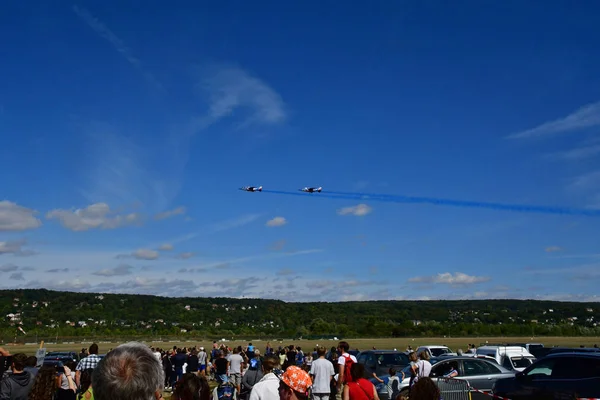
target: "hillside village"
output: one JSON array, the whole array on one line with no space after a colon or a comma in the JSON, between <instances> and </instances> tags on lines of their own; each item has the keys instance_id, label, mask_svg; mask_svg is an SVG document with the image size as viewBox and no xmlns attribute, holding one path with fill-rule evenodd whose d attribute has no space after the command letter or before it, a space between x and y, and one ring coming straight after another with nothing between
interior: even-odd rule
<instances>
[{"instance_id":1,"label":"hillside village","mask_svg":"<svg viewBox=\"0 0 600 400\"><path fill-rule=\"evenodd\" d=\"M4 321L0 333L3 337L25 336L30 332L41 335L80 336L142 335L247 335L301 337L325 335L377 337L419 335L449 335L453 336L484 335L600 335L600 312L594 303L509 300L431 301L381 301L326 303L286 303L278 300L218 298L167 298L151 296L58 292L41 289L37 290L0 290L0 311Z\"/></svg>"}]
</instances>

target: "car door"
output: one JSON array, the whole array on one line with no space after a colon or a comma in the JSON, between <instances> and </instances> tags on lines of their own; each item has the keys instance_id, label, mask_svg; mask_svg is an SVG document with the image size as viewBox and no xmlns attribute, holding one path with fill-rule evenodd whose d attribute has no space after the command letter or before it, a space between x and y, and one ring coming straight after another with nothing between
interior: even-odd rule
<instances>
[{"instance_id":1,"label":"car door","mask_svg":"<svg viewBox=\"0 0 600 400\"><path fill-rule=\"evenodd\" d=\"M508 394L513 399L543 398L552 395L552 391L548 389L548 384L553 380L552 375L557 363L561 360L558 358L546 358L538 361L528 369L526 369L522 375L517 375L515 388L513 392Z\"/></svg>"},{"instance_id":2,"label":"car door","mask_svg":"<svg viewBox=\"0 0 600 400\"><path fill-rule=\"evenodd\" d=\"M462 361L462 376L469 382L471 386L481 391L487 392L491 392L492 386L494 381L493 376L501 370L493 371L486 361L475 359L466 360L466 359Z\"/></svg>"},{"instance_id":3,"label":"car door","mask_svg":"<svg viewBox=\"0 0 600 400\"><path fill-rule=\"evenodd\" d=\"M593 379L600 370L595 371L593 366L586 362L587 360L581 357L560 357L554 367L551 374L551 379L545 382L545 391L558 395L573 396L576 392L579 397L596 397L596 394L600 395L600 388L596 388L594 396L581 392L594 386Z\"/></svg>"}]
</instances>

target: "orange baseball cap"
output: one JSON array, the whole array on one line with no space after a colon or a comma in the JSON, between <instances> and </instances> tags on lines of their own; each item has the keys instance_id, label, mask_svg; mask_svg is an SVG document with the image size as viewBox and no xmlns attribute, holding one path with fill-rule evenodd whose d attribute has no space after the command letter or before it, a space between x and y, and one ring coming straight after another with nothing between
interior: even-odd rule
<instances>
[{"instance_id":1,"label":"orange baseball cap","mask_svg":"<svg viewBox=\"0 0 600 400\"><path fill-rule=\"evenodd\" d=\"M293 390L302 394L307 394L309 389L312 385L312 381L308 373L300 368L296 366L289 366L281 376L280 379L288 386Z\"/></svg>"}]
</instances>

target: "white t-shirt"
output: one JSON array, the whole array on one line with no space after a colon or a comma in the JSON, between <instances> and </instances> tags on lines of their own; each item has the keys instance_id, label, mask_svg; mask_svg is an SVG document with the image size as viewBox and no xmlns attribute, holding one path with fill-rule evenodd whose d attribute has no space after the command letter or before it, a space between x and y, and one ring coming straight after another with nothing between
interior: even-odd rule
<instances>
[{"instance_id":1,"label":"white t-shirt","mask_svg":"<svg viewBox=\"0 0 600 400\"><path fill-rule=\"evenodd\" d=\"M314 376L313 388L312 389L313 393L326 394L330 393L330 383L331 377L335 374L334 370L333 365L329 360L322 358L313 361L311 365L310 374Z\"/></svg>"},{"instance_id":2,"label":"white t-shirt","mask_svg":"<svg viewBox=\"0 0 600 400\"><path fill-rule=\"evenodd\" d=\"M338 359L338 364L341 365L345 365L346 357L350 356L349 357L355 362L353 363L357 363L357 360L355 356L348 353L343 353Z\"/></svg>"},{"instance_id":3,"label":"white t-shirt","mask_svg":"<svg viewBox=\"0 0 600 400\"><path fill-rule=\"evenodd\" d=\"M416 362L416 366L418 367L417 375L414 380L414 382L417 382L419 378L424 377L429 377L431 370L432 366L430 362L425 360L420 360Z\"/></svg>"},{"instance_id":4,"label":"white t-shirt","mask_svg":"<svg viewBox=\"0 0 600 400\"><path fill-rule=\"evenodd\" d=\"M240 373L241 375L241 365L244 361L242 356L238 354L232 354L229 359L230 364L230 368L229 373L232 374Z\"/></svg>"}]
</instances>

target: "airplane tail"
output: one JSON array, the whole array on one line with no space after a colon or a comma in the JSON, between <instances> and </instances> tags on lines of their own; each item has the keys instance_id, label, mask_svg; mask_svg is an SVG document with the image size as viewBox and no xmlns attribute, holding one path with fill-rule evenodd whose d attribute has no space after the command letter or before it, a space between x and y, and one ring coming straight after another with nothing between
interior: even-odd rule
<instances>
[{"instance_id":1,"label":"airplane tail","mask_svg":"<svg viewBox=\"0 0 600 400\"><path fill-rule=\"evenodd\" d=\"M320 187L316 190L319 192L323 191L322 190L322 187Z\"/></svg>"},{"instance_id":2,"label":"airplane tail","mask_svg":"<svg viewBox=\"0 0 600 400\"><path fill-rule=\"evenodd\" d=\"M262 191L262 186L259 186L258 191Z\"/></svg>"}]
</instances>

